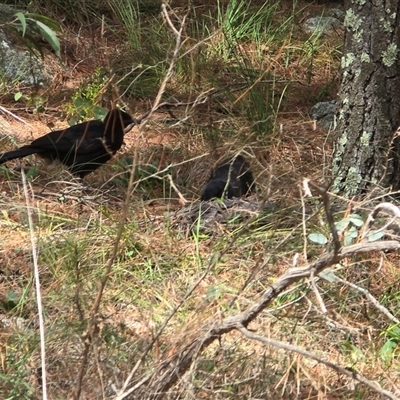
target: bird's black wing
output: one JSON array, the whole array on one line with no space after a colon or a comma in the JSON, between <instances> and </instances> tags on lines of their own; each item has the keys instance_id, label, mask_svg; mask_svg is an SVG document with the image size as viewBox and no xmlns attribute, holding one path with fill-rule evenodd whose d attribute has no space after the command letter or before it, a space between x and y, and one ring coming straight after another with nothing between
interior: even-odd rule
<instances>
[{"instance_id":1,"label":"bird's black wing","mask_svg":"<svg viewBox=\"0 0 400 400\"><path fill-rule=\"evenodd\" d=\"M98 120L94 120L75 125L65 129L51 132L33 141L28 147L39 149L43 152L56 150L59 153L66 153L70 151L77 152L85 154L97 151L105 145L100 144L104 134L104 123Z\"/></svg>"}]
</instances>

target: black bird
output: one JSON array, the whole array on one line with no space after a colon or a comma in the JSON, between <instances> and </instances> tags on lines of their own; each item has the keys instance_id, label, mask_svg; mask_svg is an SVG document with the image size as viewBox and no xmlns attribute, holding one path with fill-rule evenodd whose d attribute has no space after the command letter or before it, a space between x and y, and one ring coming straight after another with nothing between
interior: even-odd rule
<instances>
[{"instance_id":1,"label":"black bird","mask_svg":"<svg viewBox=\"0 0 400 400\"><path fill-rule=\"evenodd\" d=\"M247 194L255 188L253 176L249 164L243 156L239 155L235 157L226 159L219 163L212 173L201 194L201 200L205 201L214 198L224 198L240 197Z\"/></svg>"},{"instance_id":2,"label":"black bird","mask_svg":"<svg viewBox=\"0 0 400 400\"><path fill-rule=\"evenodd\" d=\"M10 160L27 156L32 154L36 154L45 159L51 161L58 160L67 166L71 173L82 178L99 167L107 162L122 147L124 136L138 121L134 119L128 114L118 109L114 109L109 111L104 120L93 120L81 123L62 130L53 131L32 141L31 144L23 146L16 150L3 153L0 153L0 164L4 163Z\"/></svg>"}]
</instances>

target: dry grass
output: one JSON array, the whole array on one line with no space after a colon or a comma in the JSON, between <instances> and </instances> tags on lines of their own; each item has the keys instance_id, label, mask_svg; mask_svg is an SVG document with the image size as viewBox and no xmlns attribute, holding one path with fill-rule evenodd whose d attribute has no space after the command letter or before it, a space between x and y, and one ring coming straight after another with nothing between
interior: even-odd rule
<instances>
[{"instance_id":1,"label":"dry grass","mask_svg":"<svg viewBox=\"0 0 400 400\"><path fill-rule=\"evenodd\" d=\"M211 103L192 110L187 123L174 126L163 121L169 115L159 110L141 131L133 130L126 139L126 146L114 160L87 178L87 188L82 188L60 167L51 170L41 164L39 174L30 180L45 314L49 399L70 399L81 364L82 340L106 262L112 251L126 189L126 179L116 176L126 168L117 166L123 157L138 154L136 164L153 164L160 170L170 165L174 181L187 200L195 202L212 166L220 157L241 149L249 157L258 187L258 199L265 197L282 207L269 224L253 224L230 246L239 224L218 224L211 233L179 229L174 225L173 213L181 208L176 195L165 178L137 184L132 194L125 228L97 318L98 326L83 383L82 398L92 399L113 398L113 388L120 388L163 322L218 255L228 249L175 314L154 345L133 378L135 382L178 351L184 343L195 337L205 320L217 321L244 310L279 276L291 267L296 254L304 255L300 191L301 178L307 176L318 182L328 182L333 135L316 127L306 113L330 82L329 92L334 94L337 87L337 46L341 39L330 39L320 45L314 59L311 82L308 63L298 53L289 66L269 50L264 63L273 62L274 76L291 82L286 91L275 129L266 145L251 133L251 123L236 114L231 102L225 101L232 113L222 114ZM329 313L323 314L308 282L302 282L280 297L248 327L259 334L306 348L326 359L357 371L393 391L398 383L398 359L393 357L388 366L378 355L387 338L382 334L392 324L360 294L345 286L319 280L318 285ZM166 398L227 399L248 398L319 399L380 398L378 394L316 362L278 348L263 346L232 331L203 351ZM41 397L37 322L25 201L19 175L2 168L0 175L0 241L1 245L0 314L0 394L10 399L35 399ZM395 314L398 309L399 276L397 254L371 254L368 258L346 260L340 273L343 278L366 288ZM50 107L63 108L62 100L98 65L108 64L108 58L95 58L98 52L111 55L119 50L112 35L92 45L92 38L81 39L80 46L74 46L67 33L69 72L44 91ZM58 127L65 126L51 111L34 116L17 109L3 97L2 105L30 121L28 129L8 118L7 132L22 143L48 131L47 123L52 122ZM319 231L323 217L318 213L308 221L307 232ZM147 102L130 99L129 106L137 115L147 110ZM324 253L323 247L308 245L306 262ZM290 43L293 48L301 44L302 32ZM217 145L211 140L214 130L219 131ZM319 207L315 202L307 206L313 213ZM289 206L299 207L300 213L294 215ZM171 91L178 90L177 82L171 81ZM6 138L2 148L14 147ZM186 112L177 110L180 119Z\"/></svg>"}]
</instances>

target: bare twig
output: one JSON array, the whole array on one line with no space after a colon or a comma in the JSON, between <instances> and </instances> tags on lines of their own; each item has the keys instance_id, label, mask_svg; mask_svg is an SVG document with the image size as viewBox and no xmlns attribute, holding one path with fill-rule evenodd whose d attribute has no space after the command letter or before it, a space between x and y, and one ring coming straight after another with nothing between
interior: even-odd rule
<instances>
[{"instance_id":1,"label":"bare twig","mask_svg":"<svg viewBox=\"0 0 400 400\"><path fill-rule=\"evenodd\" d=\"M152 109L139 118L140 123L144 119L150 116L156 109L160 107L160 101L162 96L165 91L167 83L171 78L181 47L182 39L182 34L187 16L189 12L185 15L181 21L179 30L175 28L169 17L166 4L162 3L162 12L168 23L175 35L176 39L175 46L168 70L159 89L158 93L154 102ZM211 270L211 266L199 279L193 286L165 320L160 328L142 354L139 360L136 364L127 378L117 398L122 399L126 397L124 392L129 384L132 378L137 370L143 362L156 341L167 326L170 320L184 303L191 294L209 272ZM135 162L134 162L131 169L130 183L133 183L135 167L136 167ZM135 154L135 160L137 156L137 148Z\"/></svg>"},{"instance_id":2,"label":"bare twig","mask_svg":"<svg viewBox=\"0 0 400 400\"><path fill-rule=\"evenodd\" d=\"M306 209L304 199L304 195L303 197L302 193L300 189L300 197L302 208L302 221L303 241L303 256L304 260L307 260L307 234L306 215ZM305 193L308 197L308 194L306 190L305 189ZM312 196L310 191L309 196ZM297 259L296 261L296 265L293 266L297 266Z\"/></svg>"},{"instance_id":3,"label":"bare twig","mask_svg":"<svg viewBox=\"0 0 400 400\"><path fill-rule=\"evenodd\" d=\"M126 380L123 387L120 392L118 392L114 400L122 400L132 393L141 388L145 384L147 384L155 375L152 373L148 374L128 390L127 388L134 375L152 347L164 330L171 319L206 277L215 267L221 258L226 255L235 243L239 236L240 235L235 235L232 239L221 253L214 256L206 270L187 292L183 298L166 319L163 323L160 328L154 336L152 340L148 345ZM188 368L190 368L189 364Z\"/></svg>"},{"instance_id":4,"label":"bare twig","mask_svg":"<svg viewBox=\"0 0 400 400\"><path fill-rule=\"evenodd\" d=\"M5 108L1 106L0 105L0 109L1 111L10 115L17 120L22 123L26 125L29 125L26 121L16 115Z\"/></svg>"},{"instance_id":5,"label":"bare twig","mask_svg":"<svg viewBox=\"0 0 400 400\"><path fill-rule=\"evenodd\" d=\"M311 286L313 290L317 300L320 306L321 310L322 313L325 314L327 313L327 309L325 305L321 295L315 282L314 270L311 273L311 278L310 280Z\"/></svg>"},{"instance_id":6,"label":"bare twig","mask_svg":"<svg viewBox=\"0 0 400 400\"><path fill-rule=\"evenodd\" d=\"M179 381L180 377L189 369L195 358L201 351L223 335L241 326L246 327L252 321L278 296L292 284L306 278L310 278L313 272L317 274L321 272L326 268L337 263L345 258L374 251L393 250L400 250L400 243L394 240L365 243L361 243L346 247L342 247L337 254L333 250L305 267L292 269L273 283L263 294L259 300L255 302L243 312L233 317L229 317L218 323L213 321L205 323L199 330L194 337L189 337L187 343L182 345L176 353L162 362L154 369L153 373L148 375L135 385L124 393L119 395L118 399L123 399L129 394L135 393L135 398L161 399L170 388ZM152 379L156 379L151 388L143 386ZM356 380L363 379L357 373L351 376ZM391 393L392 399L396 398Z\"/></svg>"},{"instance_id":7,"label":"bare twig","mask_svg":"<svg viewBox=\"0 0 400 400\"><path fill-rule=\"evenodd\" d=\"M373 296L371 294L369 291L355 284L343 279L338 277L335 273L330 274L333 276L335 280L344 284L360 292L365 295L368 300L380 311L384 314L393 322L399 325L400 321L400 320L393 315L387 308L381 305L377 299Z\"/></svg>"},{"instance_id":8,"label":"bare twig","mask_svg":"<svg viewBox=\"0 0 400 400\"><path fill-rule=\"evenodd\" d=\"M134 182L134 174L131 174L129 181L119 226L111 255L106 263L105 272L101 280L99 289L94 304L91 309L89 322L86 330L82 335L83 347L81 367L79 371L76 387L73 393L73 398L77 400L80 398L82 387L83 378L85 373L92 341L98 330L98 322L97 317L103 294L105 287L110 275L113 264L118 252L120 242L123 232L125 226L125 222L129 211L130 199Z\"/></svg>"},{"instance_id":9,"label":"bare twig","mask_svg":"<svg viewBox=\"0 0 400 400\"><path fill-rule=\"evenodd\" d=\"M167 108L175 107L173 108L193 106L192 108L200 104L204 104L209 98L219 93L226 91L228 88L217 89L213 88L198 95L195 100L187 102L162 102L157 105L153 104L152 109L147 111L134 120L137 125L138 125L151 114L152 114L162 108ZM229 92L231 93L243 90L248 89L249 85L248 83L242 83L238 84L233 82L229 87ZM232 85L238 85L239 87L232 89ZM261 81L264 82L270 82L268 81Z\"/></svg>"},{"instance_id":10,"label":"bare twig","mask_svg":"<svg viewBox=\"0 0 400 400\"><path fill-rule=\"evenodd\" d=\"M157 332L154 336L152 340L146 348L139 360L135 366L132 370L125 382L123 387L120 392L115 398L115 400L121 400L123 399L150 379L154 374L149 374L143 379L134 386L128 390L126 390L129 384L135 373L142 363L150 350L154 344L166 327L171 319L191 295L194 291L201 283L205 278L214 268L216 264L217 260L215 260L192 286L178 304L172 311L165 320Z\"/></svg>"},{"instance_id":11,"label":"bare twig","mask_svg":"<svg viewBox=\"0 0 400 400\"><path fill-rule=\"evenodd\" d=\"M258 341L266 345L269 345L293 352L314 360L327 366L342 374L360 382L364 384L376 392L381 394L385 396L390 399L396 400L400 399L396 395L388 391L381 388L378 384L374 382L369 380L362 375L347 369L339 366L327 360L321 358L313 353L293 345L264 337L253 333L247 329L242 325L238 325L237 328L240 332L248 338L254 340Z\"/></svg>"},{"instance_id":12,"label":"bare twig","mask_svg":"<svg viewBox=\"0 0 400 400\"><path fill-rule=\"evenodd\" d=\"M333 238L334 247L334 251L337 255L340 252L341 244L339 238L334 221L329 198L327 190L320 187L308 179L305 178L303 181L303 187L311 187L320 195L323 200L324 208L329 227ZM309 188L307 192L311 193Z\"/></svg>"},{"instance_id":13,"label":"bare twig","mask_svg":"<svg viewBox=\"0 0 400 400\"><path fill-rule=\"evenodd\" d=\"M184 197L176 186L174 182L171 174L168 174L167 176L170 184L174 191L175 191L179 198L179 203L183 206L187 204L188 202Z\"/></svg>"},{"instance_id":14,"label":"bare twig","mask_svg":"<svg viewBox=\"0 0 400 400\"><path fill-rule=\"evenodd\" d=\"M74 399L78 400L81 394L83 378L85 373L92 341L98 327L97 319L96 319L105 287L110 275L112 266L118 251L120 241L125 225L126 218L128 213L131 194L134 186L134 173L136 164L133 162L125 200L119 227L114 244L112 253L106 264L105 272L101 281L99 290L90 314L90 318L87 330L82 336L84 347L82 355L82 361L80 370L78 376L77 384L73 394ZM181 38L185 22L187 15L182 18L180 29L173 29L176 39L176 43L167 73L161 85L151 110L135 121L138 125L146 118L150 116L159 105L162 96L165 91L166 86L172 75L176 62L177 57L181 47ZM166 4L162 4L162 12L171 28L173 25L168 15ZM136 148L134 160L137 156L137 150Z\"/></svg>"},{"instance_id":15,"label":"bare twig","mask_svg":"<svg viewBox=\"0 0 400 400\"><path fill-rule=\"evenodd\" d=\"M366 222L365 221L363 232L360 239L364 239L370 234L372 226L375 220L380 212L385 211L390 214L393 214L393 218L382 227L375 232L382 232L392 224L396 219L400 218L400 209L396 206L390 203L386 202L385 203L381 203L375 207L373 211L369 215Z\"/></svg>"}]
</instances>

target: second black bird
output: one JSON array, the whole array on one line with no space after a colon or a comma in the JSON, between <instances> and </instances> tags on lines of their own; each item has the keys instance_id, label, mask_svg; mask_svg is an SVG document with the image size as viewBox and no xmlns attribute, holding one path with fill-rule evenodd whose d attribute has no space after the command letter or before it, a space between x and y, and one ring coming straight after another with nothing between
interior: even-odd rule
<instances>
[{"instance_id":1,"label":"second black bird","mask_svg":"<svg viewBox=\"0 0 400 400\"><path fill-rule=\"evenodd\" d=\"M0 164L17 158L21 158L32 154L36 154L45 159L51 161L58 160L67 166L71 173L82 178L99 167L107 162L122 146L125 133L129 131L137 122L128 114L118 109L114 109L108 112L104 120L105 121L93 120L75 125L65 129L51 132L31 142L31 144L23 146L16 150L3 153L0 153Z\"/></svg>"},{"instance_id":2,"label":"second black bird","mask_svg":"<svg viewBox=\"0 0 400 400\"><path fill-rule=\"evenodd\" d=\"M214 198L224 198L240 197L247 194L255 188L253 176L249 164L243 156L239 155L235 157L226 159L219 163L212 173L201 194L201 200L205 201Z\"/></svg>"}]
</instances>

